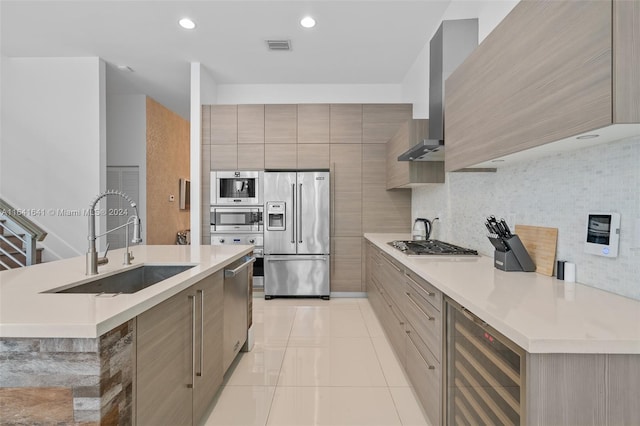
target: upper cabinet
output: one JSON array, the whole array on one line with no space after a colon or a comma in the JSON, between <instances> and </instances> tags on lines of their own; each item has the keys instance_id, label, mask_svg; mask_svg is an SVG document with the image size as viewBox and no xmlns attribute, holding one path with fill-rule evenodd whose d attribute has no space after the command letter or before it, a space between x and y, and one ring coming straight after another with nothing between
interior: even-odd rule
<instances>
[{"instance_id":1,"label":"upper cabinet","mask_svg":"<svg viewBox=\"0 0 640 426\"><path fill-rule=\"evenodd\" d=\"M237 105L237 120L238 144L264 144L265 138L265 109L264 105L255 104L257 105Z\"/></svg>"},{"instance_id":2,"label":"upper cabinet","mask_svg":"<svg viewBox=\"0 0 640 426\"><path fill-rule=\"evenodd\" d=\"M326 144L330 143L330 108L329 104L299 104L297 107L297 118L298 122L297 126L297 140L298 144Z\"/></svg>"},{"instance_id":3,"label":"upper cabinet","mask_svg":"<svg viewBox=\"0 0 640 426\"><path fill-rule=\"evenodd\" d=\"M445 176L444 171L444 162L440 161L398 161L397 157L412 146L424 139L428 138L428 120L424 119L416 120L411 119L404 122L397 130L395 134L389 141L386 146L386 189L409 188L418 184L433 183L444 183Z\"/></svg>"},{"instance_id":4,"label":"upper cabinet","mask_svg":"<svg viewBox=\"0 0 640 426\"><path fill-rule=\"evenodd\" d=\"M407 120L412 118L412 104L364 104L362 107L362 143L368 143L385 144L394 136L401 124Z\"/></svg>"},{"instance_id":5,"label":"upper cabinet","mask_svg":"<svg viewBox=\"0 0 640 426\"><path fill-rule=\"evenodd\" d=\"M332 104L330 107L330 141L332 144L339 143L362 143L362 114L363 108L361 104Z\"/></svg>"},{"instance_id":6,"label":"upper cabinet","mask_svg":"<svg viewBox=\"0 0 640 426\"><path fill-rule=\"evenodd\" d=\"M237 113L238 107L235 105L212 105L210 108L211 113L210 120L211 129L210 134L212 144L229 145L237 144L238 140L238 132Z\"/></svg>"},{"instance_id":7,"label":"upper cabinet","mask_svg":"<svg viewBox=\"0 0 640 426\"><path fill-rule=\"evenodd\" d=\"M446 170L453 171L615 124L640 122L640 38L638 34L640 23L640 2L623 0L605 1L521 1L512 11L445 82L445 118Z\"/></svg>"},{"instance_id":8,"label":"upper cabinet","mask_svg":"<svg viewBox=\"0 0 640 426\"><path fill-rule=\"evenodd\" d=\"M275 105L265 105L264 123L265 143L268 144L297 144L297 106L292 104L279 104Z\"/></svg>"}]
</instances>

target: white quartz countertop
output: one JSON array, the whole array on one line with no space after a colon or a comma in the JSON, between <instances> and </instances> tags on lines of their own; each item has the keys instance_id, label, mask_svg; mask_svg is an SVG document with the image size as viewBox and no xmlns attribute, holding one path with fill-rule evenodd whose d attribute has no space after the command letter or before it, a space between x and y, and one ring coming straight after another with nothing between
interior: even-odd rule
<instances>
[{"instance_id":1,"label":"white quartz countertop","mask_svg":"<svg viewBox=\"0 0 640 426\"><path fill-rule=\"evenodd\" d=\"M400 262L530 353L585 353L640 354L640 301L627 298L577 283L570 283L536 273L516 272L504 272L493 267L493 259L485 256L451 257L441 256L409 257L386 243L390 241L411 239L408 234L365 234L365 238L372 242L384 252Z\"/></svg>"},{"instance_id":2,"label":"white quartz countertop","mask_svg":"<svg viewBox=\"0 0 640 426\"><path fill-rule=\"evenodd\" d=\"M34 265L29 267L0 272L0 337L79 338L95 338L176 294L252 251L254 246L245 245L184 246L140 246L130 247L135 257L131 266L122 265L124 248L108 252L109 263L99 267L99 276L85 276L85 256ZM152 265L172 265L191 264L195 267L134 293L113 295L42 293L49 290L75 283L87 282L99 277L134 268L143 264Z\"/></svg>"}]
</instances>

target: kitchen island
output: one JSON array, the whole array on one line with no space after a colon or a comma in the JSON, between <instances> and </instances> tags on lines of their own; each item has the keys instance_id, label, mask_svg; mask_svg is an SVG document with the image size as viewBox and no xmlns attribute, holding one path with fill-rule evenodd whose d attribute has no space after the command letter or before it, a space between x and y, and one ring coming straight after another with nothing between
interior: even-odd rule
<instances>
[{"instance_id":1,"label":"kitchen island","mask_svg":"<svg viewBox=\"0 0 640 426\"><path fill-rule=\"evenodd\" d=\"M416 391L433 423L442 423L446 417L453 423L451 413L476 419L530 424L634 424L640 416L640 409L634 399L640 392L640 302L577 283L569 283L535 273L501 271L493 267L493 259L485 256L437 256L409 257L386 243L409 238L406 234L367 234L367 292L372 305L384 327L410 377L421 376L424 380L416 384ZM482 387L480 377L491 378L495 375L482 363L502 367L513 380L513 386L497 373L501 397L480 390L475 395L469 389ZM495 358L508 349L490 352L501 339L520 356L512 370ZM470 320L465 324L452 324L451 305L458 305ZM447 396L456 387L464 388L454 402L463 409L446 412ZM486 329L477 338L469 332L474 325ZM520 389L507 395L509 386ZM514 422L511 410L521 417Z\"/></svg>"},{"instance_id":2,"label":"kitchen island","mask_svg":"<svg viewBox=\"0 0 640 426\"><path fill-rule=\"evenodd\" d=\"M215 351L221 351L222 335L223 269L252 251L253 246L136 246L131 248L135 257L132 265L121 265L124 249L109 252L109 264L100 267L98 276L85 276L85 260L83 256L0 273L0 400L0 418L9 422L24 423L52 422L63 423L97 422L136 423L136 386L140 386L137 373L148 364L136 366L139 357L148 354L156 358L175 340L188 354L176 353L171 357L190 367L197 354L201 366L206 347L194 351L190 344L182 345L184 339L192 341L204 333L205 326L215 327L212 337L221 341ZM136 268L142 265L193 265L185 271L131 294L76 294L47 292ZM175 323L163 323L169 318L186 324L188 328L173 330L180 340L171 337L171 329L154 336L154 326L167 327ZM219 384L222 376L221 354L214 353L215 361L220 354L219 368L214 373ZM201 309L198 333L191 329L191 324L196 324L196 309ZM148 348L140 348L140 338L148 343ZM192 381L190 391L197 392ZM150 332L139 329L143 324ZM190 372L184 385L190 381Z\"/></svg>"}]
</instances>

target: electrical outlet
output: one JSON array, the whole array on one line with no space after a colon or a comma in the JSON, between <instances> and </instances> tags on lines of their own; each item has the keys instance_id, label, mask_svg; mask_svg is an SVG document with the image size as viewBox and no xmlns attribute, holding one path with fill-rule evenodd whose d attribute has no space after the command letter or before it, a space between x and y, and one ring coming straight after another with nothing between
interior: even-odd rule
<instances>
[{"instance_id":1,"label":"electrical outlet","mask_svg":"<svg viewBox=\"0 0 640 426\"><path fill-rule=\"evenodd\" d=\"M172 195L169 195L169 202L173 202L175 201L175 197L172 193Z\"/></svg>"},{"instance_id":2,"label":"electrical outlet","mask_svg":"<svg viewBox=\"0 0 640 426\"><path fill-rule=\"evenodd\" d=\"M507 215L506 220L508 225L511 227L513 233L513 227L515 227L516 223L516 213L514 212L509 212Z\"/></svg>"}]
</instances>

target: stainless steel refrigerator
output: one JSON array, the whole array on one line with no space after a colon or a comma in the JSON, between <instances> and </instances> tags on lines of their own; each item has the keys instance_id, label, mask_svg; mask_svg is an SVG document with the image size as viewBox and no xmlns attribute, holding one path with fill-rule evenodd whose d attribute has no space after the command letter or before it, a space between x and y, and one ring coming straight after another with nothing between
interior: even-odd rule
<instances>
[{"instance_id":1,"label":"stainless steel refrigerator","mask_svg":"<svg viewBox=\"0 0 640 426\"><path fill-rule=\"evenodd\" d=\"M266 300L276 296L318 296L329 299L330 293L330 176L329 171L305 171L303 172L265 172L264 177L265 216L264 229L264 291Z\"/></svg>"}]
</instances>

